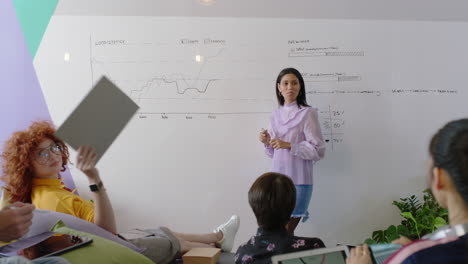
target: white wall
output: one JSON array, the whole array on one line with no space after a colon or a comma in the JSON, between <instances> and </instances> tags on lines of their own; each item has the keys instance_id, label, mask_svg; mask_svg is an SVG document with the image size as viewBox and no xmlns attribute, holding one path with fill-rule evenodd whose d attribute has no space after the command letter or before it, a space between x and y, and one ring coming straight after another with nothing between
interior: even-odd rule
<instances>
[{"instance_id":1,"label":"white wall","mask_svg":"<svg viewBox=\"0 0 468 264\"><path fill-rule=\"evenodd\" d=\"M375 229L398 223L399 218L390 201L424 190L428 139L444 122L467 115L465 77L468 72L468 55L464 50L468 43L466 35L468 24L456 22L413 22L349 20L147 17L54 16L36 57L35 65L53 120L60 125L101 74L106 74L141 105L141 111L130 123L98 164L116 210L119 229L165 225L180 231L208 232L235 212L241 216L242 223L236 245L248 239L255 231L256 223L247 202L247 190L256 177L269 169L270 163L257 139L259 129L268 125L269 113L276 106L273 87L276 74L285 66L297 67L306 77L309 104L319 108L323 132L330 140L325 159L317 163L310 222L298 226L298 234L323 238L327 244L362 242ZM87 184L82 175L72 168L72 172L82 193L87 194ZM226 41L222 44L204 44L207 38ZM194 45L181 44L181 39L199 40ZM70 62L63 61L64 53L70 53ZM201 63L195 61L195 55L205 56ZM291 40L305 41L300 44L290 44ZM110 44L102 45L103 41L114 41Z\"/></svg>"},{"instance_id":2,"label":"white wall","mask_svg":"<svg viewBox=\"0 0 468 264\"><path fill-rule=\"evenodd\" d=\"M55 14L59 15L134 16L184 16L207 17L242 17L293 18L352 19L387 20L398 20L449 21L468 21L468 2L464 0L414 0L410 1L402 0L395 0L391 1L383 0L292 0L285 1L281 0L176 0L84 0L61 0L58 5ZM210 2L210 5L202 4L204 2Z\"/></svg>"}]
</instances>

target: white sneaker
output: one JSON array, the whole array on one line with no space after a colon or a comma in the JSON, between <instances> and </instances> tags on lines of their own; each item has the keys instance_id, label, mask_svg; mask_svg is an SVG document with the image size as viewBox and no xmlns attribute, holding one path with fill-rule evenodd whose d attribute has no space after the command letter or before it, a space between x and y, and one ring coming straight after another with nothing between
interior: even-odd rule
<instances>
[{"instance_id":1,"label":"white sneaker","mask_svg":"<svg viewBox=\"0 0 468 264\"><path fill-rule=\"evenodd\" d=\"M240 225L240 219L237 215L233 215L227 222L222 224L215 229L214 232L222 232L223 236L223 238L217 243L219 244L221 249L226 252L230 252L232 249L234 242L235 237L237 232Z\"/></svg>"}]
</instances>

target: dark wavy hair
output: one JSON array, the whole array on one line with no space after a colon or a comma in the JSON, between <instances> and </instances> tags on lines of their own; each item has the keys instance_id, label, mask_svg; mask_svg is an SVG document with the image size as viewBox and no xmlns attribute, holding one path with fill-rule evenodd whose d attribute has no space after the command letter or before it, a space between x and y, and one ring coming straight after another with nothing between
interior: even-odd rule
<instances>
[{"instance_id":1,"label":"dark wavy hair","mask_svg":"<svg viewBox=\"0 0 468 264\"><path fill-rule=\"evenodd\" d=\"M288 222L295 207L296 199L296 191L295 186L290 178L280 173L269 172L260 176L252 185L248 193L248 197L249 203L257 219L258 225L266 229L277 229L285 226Z\"/></svg>"},{"instance_id":2,"label":"dark wavy hair","mask_svg":"<svg viewBox=\"0 0 468 264\"><path fill-rule=\"evenodd\" d=\"M284 97L283 97L278 89L278 85L281 81L284 76L288 74L292 74L296 76L296 77L299 81L300 86L300 90L297 98L296 101L299 107L303 106L304 107L308 107L309 105L307 104L304 79L298 70L294 68L285 68L279 73L276 81L275 88L277 100L279 105L283 106L285 101Z\"/></svg>"},{"instance_id":3,"label":"dark wavy hair","mask_svg":"<svg viewBox=\"0 0 468 264\"><path fill-rule=\"evenodd\" d=\"M32 179L34 176L32 161L35 151L43 139L49 138L62 147L62 171L65 171L67 163L69 159L69 154L68 149L64 142L54 135L55 129L52 124L46 121L34 122L27 130L23 131L15 132L5 144L1 157L3 158L2 169L3 173L1 178L6 184L6 189L9 193L10 199L8 201L12 203L17 201L31 203Z\"/></svg>"},{"instance_id":4,"label":"dark wavy hair","mask_svg":"<svg viewBox=\"0 0 468 264\"><path fill-rule=\"evenodd\" d=\"M466 204L468 204L468 119L460 119L448 123L443 127L432 137L429 148L429 152L433 160L433 166L435 167L444 169L448 173L458 192Z\"/></svg>"}]
</instances>

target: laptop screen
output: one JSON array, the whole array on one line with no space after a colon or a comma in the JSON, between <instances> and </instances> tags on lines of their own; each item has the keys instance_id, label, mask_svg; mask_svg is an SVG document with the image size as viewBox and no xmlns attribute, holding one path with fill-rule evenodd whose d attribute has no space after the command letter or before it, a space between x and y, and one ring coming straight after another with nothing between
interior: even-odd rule
<instances>
[{"instance_id":1,"label":"laptop screen","mask_svg":"<svg viewBox=\"0 0 468 264\"><path fill-rule=\"evenodd\" d=\"M349 254L348 248L344 246L329 248L309 250L299 252L273 256L272 261L273 264L346 264L346 258Z\"/></svg>"},{"instance_id":2,"label":"laptop screen","mask_svg":"<svg viewBox=\"0 0 468 264\"><path fill-rule=\"evenodd\" d=\"M83 246L92 242L92 239L87 237L77 236L65 234L53 233L55 234L46 239L38 242L36 244L30 245L26 248L16 248L15 243L19 243L21 245L22 241L18 241L13 243L9 245L2 249L0 256L6 257L11 256L22 256L26 258L31 260L47 256L57 255L79 247Z\"/></svg>"}]
</instances>

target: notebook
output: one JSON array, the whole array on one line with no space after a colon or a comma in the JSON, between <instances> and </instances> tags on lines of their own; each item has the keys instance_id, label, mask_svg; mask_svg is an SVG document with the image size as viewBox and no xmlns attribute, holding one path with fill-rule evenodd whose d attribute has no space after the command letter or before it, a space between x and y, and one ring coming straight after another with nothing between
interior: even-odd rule
<instances>
[{"instance_id":1,"label":"notebook","mask_svg":"<svg viewBox=\"0 0 468 264\"><path fill-rule=\"evenodd\" d=\"M58 129L55 135L67 143L73 148L76 149L83 145L90 145L96 149L98 162L99 160L139 108L131 99L106 77L102 77L88 94Z\"/></svg>"}]
</instances>

